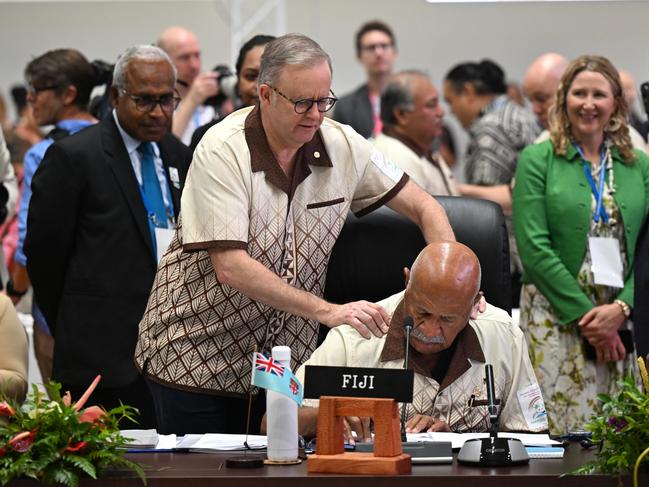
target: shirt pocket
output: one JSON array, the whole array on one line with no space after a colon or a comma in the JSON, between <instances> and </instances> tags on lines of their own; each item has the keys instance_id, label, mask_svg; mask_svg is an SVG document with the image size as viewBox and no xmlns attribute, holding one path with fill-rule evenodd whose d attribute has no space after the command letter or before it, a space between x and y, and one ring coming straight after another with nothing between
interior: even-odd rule
<instances>
[{"instance_id":1,"label":"shirt pocket","mask_svg":"<svg viewBox=\"0 0 649 487\"><path fill-rule=\"evenodd\" d=\"M320 202L312 203L307 204L306 208L310 210L312 209L316 209L335 205L345 202L345 198L343 197L342 197L334 199Z\"/></svg>"}]
</instances>

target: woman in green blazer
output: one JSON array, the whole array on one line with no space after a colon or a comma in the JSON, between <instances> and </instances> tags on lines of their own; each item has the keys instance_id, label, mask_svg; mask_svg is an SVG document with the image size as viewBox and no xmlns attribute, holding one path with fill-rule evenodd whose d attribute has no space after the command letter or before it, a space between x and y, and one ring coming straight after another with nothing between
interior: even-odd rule
<instances>
[{"instance_id":1,"label":"woman in green blazer","mask_svg":"<svg viewBox=\"0 0 649 487\"><path fill-rule=\"evenodd\" d=\"M521 326L527 337L531 356L541 387L552 433L561 433L583 426L597 408L597 393L615 393L617 380L634 369L634 355L631 350L633 324L628 320L633 302L633 258L637 236L649 206L649 157L632 149L626 119L627 109L617 71L607 59L597 56L581 56L570 64L563 76L551 114L551 137L549 141L527 147L519 157L513 194L513 216L516 240L524 269L521 299ZM606 274L598 258L601 254L604 260Z\"/></svg>"}]
</instances>

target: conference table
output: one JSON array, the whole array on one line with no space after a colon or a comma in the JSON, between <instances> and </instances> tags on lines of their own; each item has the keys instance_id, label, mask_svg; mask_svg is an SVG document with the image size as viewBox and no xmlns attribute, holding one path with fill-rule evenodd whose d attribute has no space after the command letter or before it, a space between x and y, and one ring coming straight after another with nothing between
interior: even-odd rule
<instances>
[{"instance_id":1,"label":"conference table","mask_svg":"<svg viewBox=\"0 0 649 487\"><path fill-rule=\"evenodd\" d=\"M564 459L532 459L528 465L504 468L479 468L460 465L455 458L452 464L442 465L414 465L410 474L398 476L382 476L311 474L307 472L307 460L298 465L284 466L266 466L262 468L245 470L231 469L225 466L226 459L241 453L128 453L127 458L145 465L148 487L215 487L245 487L306 486L311 487L340 485L344 482L353 487L439 487L443 486L482 487L501 486L546 487L576 486L615 487L619 484L617 478L601 475L576 476L566 475L593 458L594 452L583 449L578 443L572 443L566 449ZM133 471L110 471L99 480L83 479L81 483L82 487L128 487L143 486ZM25 487L39 485L36 481L22 479L9 483L10 487ZM640 476L639 485L649 485L649 472ZM622 478L624 486L632 486L631 476Z\"/></svg>"}]
</instances>

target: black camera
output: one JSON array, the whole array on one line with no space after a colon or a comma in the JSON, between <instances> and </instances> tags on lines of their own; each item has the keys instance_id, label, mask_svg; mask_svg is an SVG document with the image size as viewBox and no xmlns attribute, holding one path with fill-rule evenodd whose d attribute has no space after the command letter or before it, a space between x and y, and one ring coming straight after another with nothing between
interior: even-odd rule
<instances>
[{"instance_id":1,"label":"black camera","mask_svg":"<svg viewBox=\"0 0 649 487\"><path fill-rule=\"evenodd\" d=\"M237 96L237 78L227 65L217 65L212 71L219 75L218 76L219 94L213 97L208 98L205 102L205 105L210 105L218 110L227 97L232 100L236 100Z\"/></svg>"},{"instance_id":2,"label":"black camera","mask_svg":"<svg viewBox=\"0 0 649 487\"><path fill-rule=\"evenodd\" d=\"M643 105L645 111L649 116L649 82L644 82L640 87L640 89Z\"/></svg>"}]
</instances>

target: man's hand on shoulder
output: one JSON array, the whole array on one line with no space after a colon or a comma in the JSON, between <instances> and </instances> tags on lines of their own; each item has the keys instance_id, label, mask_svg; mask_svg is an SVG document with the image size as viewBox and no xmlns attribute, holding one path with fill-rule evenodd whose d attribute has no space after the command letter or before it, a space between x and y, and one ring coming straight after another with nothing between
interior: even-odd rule
<instances>
[{"instance_id":1,"label":"man's hand on shoulder","mask_svg":"<svg viewBox=\"0 0 649 487\"><path fill-rule=\"evenodd\" d=\"M357 330L364 338L368 339L373 335L377 337L381 337L387 333L390 316L380 305L366 301L357 301L341 305L331 304L331 308L322 313L322 317L318 319L322 323L331 328L344 324L348 324Z\"/></svg>"},{"instance_id":2,"label":"man's hand on shoulder","mask_svg":"<svg viewBox=\"0 0 649 487\"><path fill-rule=\"evenodd\" d=\"M424 431L429 432L451 432L450 428L446 422L440 421L435 421L432 417L427 415L418 414L406 422L406 433L419 433Z\"/></svg>"}]
</instances>

